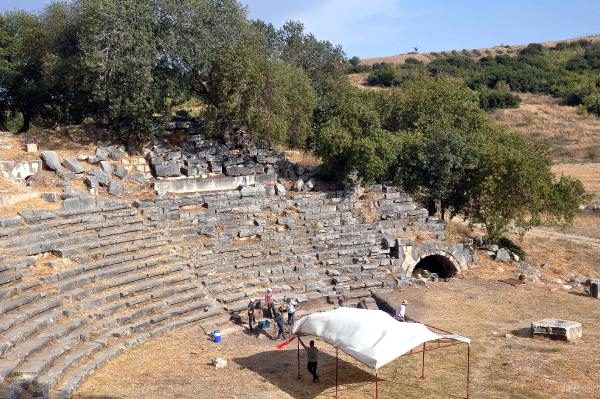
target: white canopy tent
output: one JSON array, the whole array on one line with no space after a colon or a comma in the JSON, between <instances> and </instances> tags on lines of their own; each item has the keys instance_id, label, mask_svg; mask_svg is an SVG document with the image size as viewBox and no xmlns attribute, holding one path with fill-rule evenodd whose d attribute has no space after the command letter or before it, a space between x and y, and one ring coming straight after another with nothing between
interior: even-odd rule
<instances>
[{"instance_id":1,"label":"white canopy tent","mask_svg":"<svg viewBox=\"0 0 600 399\"><path fill-rule=\"evenodd\" d=\"M424 378L424 367L426 342L435 341L455 341L455 343L464 343L468 345L468 359L470 359L470 339L465 337L453 334L441 334L430 330L426 325L418 323L400 322L381 310L373 310L341 307L331 311L316 313L303 317L294 324L292 334L299 336L315 336L335 347L337 352L338 348L355 359L377 371L397 358L410 352L423 344L423 373ZM336 361L336 397L337 395L337 359ZM469 396L468 389L469 376L467 376L467 397Z\"/></svg>"}]
</instances>

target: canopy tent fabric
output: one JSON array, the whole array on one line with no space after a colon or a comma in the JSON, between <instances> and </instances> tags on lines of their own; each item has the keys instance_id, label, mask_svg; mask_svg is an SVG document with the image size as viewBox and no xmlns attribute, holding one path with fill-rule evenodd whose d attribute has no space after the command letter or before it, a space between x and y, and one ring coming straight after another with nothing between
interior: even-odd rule
<instances>
[{"instance_id":1,"label":"canopy tent fabric","mask_svg":"<svg viewBox=\"0 0 600 399\"><path fill-rule=\"evenodd\" d=\"M420 345L426 342L442 339L450 339L470 344L470 339L457 335L450 334L446 335L435 333L422 324L416 323L399 322L384 311L341 307L335 310L313 314L303 317L294 324L292 334L299 336L315 336L335 347L340 349L352 357L368 366L377 370Z\"/></svg>"}]
</instances>

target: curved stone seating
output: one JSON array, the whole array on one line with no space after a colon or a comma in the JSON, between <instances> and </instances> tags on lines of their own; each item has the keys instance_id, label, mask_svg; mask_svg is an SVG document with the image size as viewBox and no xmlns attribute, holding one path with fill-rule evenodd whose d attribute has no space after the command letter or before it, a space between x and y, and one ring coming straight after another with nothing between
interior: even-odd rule
<instances>
[{"instance_id":1,"label":"curved stone seating","mask_svg":"<svg viewBox=\"0 0 600 399\"><path fill-rule=\"evenodd\" d=\"M127 348L170 330L197 321L244 309L250 296L261 298L267 286L275 287L278 296L293 296L301 301L325 297L334 300L340 295L351 302L395 285L390 272L399 264L388 245L382 245L385 237L410 237L414 232L425 231L439 239L445 238L443 223L429 217L402 192L386 192L380 187L361 198L341 192L300 194L288 197L245 196L239 191L181 196L129 202L88 198L70 198L59 211L23 211L19 216L0 219L0 397L69 397L81 382L98 367Z\"/></svg>"}]
</instances>

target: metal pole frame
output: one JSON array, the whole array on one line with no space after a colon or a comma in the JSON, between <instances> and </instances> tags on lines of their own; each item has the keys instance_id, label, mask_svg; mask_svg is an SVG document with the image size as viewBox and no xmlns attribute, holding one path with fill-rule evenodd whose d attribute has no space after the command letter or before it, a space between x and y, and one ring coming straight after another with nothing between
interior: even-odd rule
<instances>
[{"instance_id":1,"label":"metal pole frame","mask_svg":"<svg viewBox=\"0 0 600 399\"><path fill-rule=\"evenodd\" d=\"M376 368L375 373L375 399L378 399L378 372Z\"/></svg>"},{"instance_id":2,"label":"metal pole frame","mask_svg":"<svg viewBox=\"0 0 600 399\"><path fill-rule=\"evenodd\" d=\"M297 380L299 380L301 379L300 370L300 339L298 336L297 341L298 339L297 346Z\"/></svg>"},{"instance_id":3,"label":"metal pole frame","mask_svg":"<svg viewBox=\"0 0 600 399\"><path fill-rule=\"evenodd\" d=\"M338 349L336 346L336 362L335 379L336 397L336 399L338 398L338 363L339 359L338 354Z\"/></svg>"},{"instance_id":4,"label":"metal pole frame","mask_svg":"<svg viewBox=\"0 0 600 399\"><path fill-rule=\"evenodd\" d=\"M427 350L425 345L427 344L424 341L423 343L423 362L421 366L421 379L425 380L425 351Z\"/></svg>"},{"instance_id":5,"label":"metal pole frame","mask_svg":"<svg viewBox=\"0 0 600 399\"><path fill-rule=\"evenodd\" d=\"M466 393L466 399L470 399L470 344L467 344L467 374Z\"/></svg>"}]
</instances>

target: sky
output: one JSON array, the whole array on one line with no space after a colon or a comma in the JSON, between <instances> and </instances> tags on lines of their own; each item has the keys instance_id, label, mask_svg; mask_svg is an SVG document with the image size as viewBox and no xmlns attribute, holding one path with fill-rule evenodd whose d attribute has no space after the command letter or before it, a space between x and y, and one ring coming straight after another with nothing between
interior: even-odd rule
<instances>
[{"instance_id":1,"label":"sky","mask_svg":"<svg viewBox=\"0 0 600 399\"><path fill-rule=\"evenodd\" d=\"M416 47L420 52L482 48L503 44L522 44L578 37L593 34L600 34L600 0L429 0L425 1L393 0L240 0L247 7L251 18L264 20L279 26L289 20L301 21L307 30L319 38L342 45L347 55L364 58L399 54L413 51ZM0 11L16 9L39 10L50 0L0 0Z\"/></svg>"}]
</instances>

